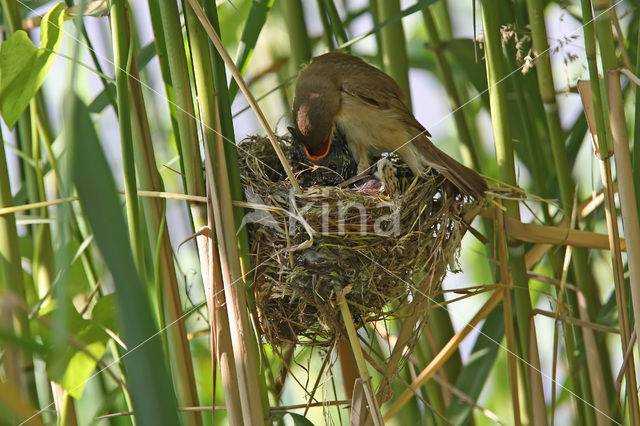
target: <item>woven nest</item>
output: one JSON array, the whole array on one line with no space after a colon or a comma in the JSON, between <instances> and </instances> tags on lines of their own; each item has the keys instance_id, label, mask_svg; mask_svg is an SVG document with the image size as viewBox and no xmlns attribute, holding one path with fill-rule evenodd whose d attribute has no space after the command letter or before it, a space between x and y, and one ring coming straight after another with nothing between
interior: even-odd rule
<instances>
[{"instance_id":1,"label":"woven nest","mask_svg":"<svg viewBox=\"0 0 640 426\"><path fill-rule=\"evenodd\" d=\"M465 212L478 207L478 201L460 196L455 188L434 170L415 180L404 164L396 164L397 176L403 176L400 193L390 196L383 191L362 192L362 184L344 187L334 186L314 186L304 189L303 194L295 195L268 139L254 137L243 142L239 148L242 180L246 199L254 208L246 214L254 265L256 303L264 336L272 344L294 343L304 345L328 346L343 329L339 308L336 301L338 292L348 289L346 299L357 327L367 322L383 319L402 311L402 306L415 298L417 277L427 270L431 278L429 285L418 290L429 298L438 288L448 269L456 270L460 241L467 228L461 218ZM288 138L281 138L280 143L300 181L305 174L321 172L295 161L295 149Z\"/></svg>"}]
</instances>

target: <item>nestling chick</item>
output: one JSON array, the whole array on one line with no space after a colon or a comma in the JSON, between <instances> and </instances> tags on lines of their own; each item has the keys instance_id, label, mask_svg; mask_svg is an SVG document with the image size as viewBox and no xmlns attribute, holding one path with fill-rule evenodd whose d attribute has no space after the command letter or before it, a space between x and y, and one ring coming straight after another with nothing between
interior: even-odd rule
<instances>
[{"instance_id":1,"label":"nestling chick","mask_svg":"<svg viewBox=\"0 0 640 426\"><path fill-rule=\"evenodd\" d=\"M330 150L334 132L339 131L345 136L348 148L358 165L358 174L370 168L370 156L376 156L384 152L396 152L415 174L419 175L428 168L433 168L454 184L462 193L478 199L483 197L487 189L486 182L478 173L464 166L434 146L429 139L430 135L411 113L404 103L404 96L400 88L391 77L357 57L348 54L332 52L316 57L300 72L296 86L293 110L293 117L295 124L294 135L304 146L307 157L313 161L318 161L325 157Z\"/></svg>"},{"instance_id":2,"label":"nestling chick","mask_svg":"<svg viewBox=\"0 0 640 426\"><path fill-rule=\"evenodd\" d=\"M289 162L295 175L299 184L303 187L320 186L336 186L356 175L357 165L348 149L343 135L338 131L332 133L332 141L327 152L322 158L314 160L308 157L303 145L294 140L289 155Z\"/></svg>"}]
</instances>

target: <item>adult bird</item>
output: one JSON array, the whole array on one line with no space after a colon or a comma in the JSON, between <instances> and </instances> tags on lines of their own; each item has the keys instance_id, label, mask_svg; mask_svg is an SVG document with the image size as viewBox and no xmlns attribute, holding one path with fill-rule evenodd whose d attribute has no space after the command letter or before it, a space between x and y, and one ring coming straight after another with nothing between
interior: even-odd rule
<instances>
[{"instance_id":1,"label":"adult bird","mask_svg":"<svg viewBox=\"0 0 640 426\"><path fill-rule=\"evenodd\" d=\"M394 80L383 72L368 64L361 58L345 53L332 52L314 58L299 74L296 86L293 113L295 127L292 131L294 135L304 146L307 157L313 161L322 160L330 150L333 132L338 131L345 135L349 150L358 164L358 174L370 168L370 157L385 152L396 152L417 176L428 168L433 168L454 184L462 193L478 199L483 197L487 189L487 184L477 172L464 166L434 146L429 138L430 134L415 118L405 105L403 92Z\"/></svg>"}]
</instances>

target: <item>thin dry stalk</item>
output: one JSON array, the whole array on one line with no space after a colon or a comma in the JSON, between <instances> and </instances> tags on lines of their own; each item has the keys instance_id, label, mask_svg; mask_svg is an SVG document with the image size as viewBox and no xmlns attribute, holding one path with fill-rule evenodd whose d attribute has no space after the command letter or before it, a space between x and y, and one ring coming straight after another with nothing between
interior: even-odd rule
<instances>
[{"instance_id":1,"label":"thin dry stalk","mask_svg":"<svg viewBox=\"0 0 640 426\"><path fill-rule=\"evenodd\" d=\"M599 160L602 184L605 191L605 212L615 287L616 303L618 307L622 349L626 352L631 333L629 328L626 293L624 278L621 241L619 237L619 233L612 180L611 152L604 153L596 151ZM630 359L630 364L627 373L627 395L629 399L632 424L638 424L639 409L638 405L636 380L633 359ZM583 105L592 105L592 99L591 86L582 80L577 86L582 99ZM601 413L608 412L608 405L596 410L596 418L599 424L603 424L608 421L608 416L606 420ZM598 143L597 129L590 127L593 140ZM594 114L593 109L585 107L585 114ZM616 117L616 120L612 120L612 126L619 118L614 113L610 113L611 117ZM579 295L578 301L581 307L580 312L582 317L582 300ZM594 124L595 118L587 119L588 124ZM622 183L619 178L619 191L622 191ZM612 84L609 90L615 90L616 84ZM621 136L618 128L617 139ZM626 163L630 164L628 155ZM627 206L632 209L636 205L634 201L633 207ZM585 333L585 344L588 338ZM614 110L619 106L613 105ZM624 124L624 115L621 120ZM619 90L619 79L617 85ZM633 181L631 177L629 184Z\"/></svg>"},{"instance_id":2,"label":"thin dry stalk","mask_svg":"<svg viewBox=\"0 0 640 426\"><path fill-rule=\"evenodd\" d=\"M207 179L207 186L211 197L214 216L215 228L218 232L216 239L220 256L221 275L223 280L225 297L232 345L243 417L245 424L262 425L264 421L262 411L256 402L261 400L258 376L258 370L251 326L248 316L248 311L245 288L240 265L231 198L228 181L228 176L224 153L224 148L221 143L215 143L216 164L214 168L209 150L205 150L205 168Z\"/></svg>"},{"instance_id":3,"label":"thin dry stalk","mask_svg":"<svg viewBox=\"0 0 640 426\"><path fill-rule=\"evenodd\" d=\"M633 355L633 345L637 339L636 328L631 335L631 339L630 344L624 356L623 361L615 381L616 394L620 395L622 383L625 373L627 369L627 365L630 359Z\"/></svg>"},{"instance_id":4,"label":"thin dry stalk","mask_svg":"<svg viewBox=\"0 0 640 426\"><path fill-rule=\"evenodd\" d=\"M205 236L205 242L197 245L200 252L200 259L209 315L212 375L212 390L213 400L211 404L215 404L216 374L218 365L220 369L221 379L224 392L228 420L230 424L242 424L242 409L238 387L238 380L231 339L228 315L223 293L224 289L219 254L215 242L213 213L211 203L207 203L207 214L209 230L209 234Z\"/></svg>"},{"instance_id":5,"label":"thin dry stalk","mask_svg":"<svg viewBox=\"0 0 640 426\"><path fill-rule=\"evenodd\" d=\"M384 424L377 399L371 383L371 378L367 369L362 350L359 343L357 333L345 296L349 292L350 288L348 287L338 293L337 300L351 346L362 383L363 390L369 407L369 412L372 418L374 425L381 426Z\"/></svg>"},{"instance_id":6,"label":"thin dry stalk","mask_svg":"<svg viewBox=\"0 0 640 426\"><path fill-rule=\"evenodd\" d=\"M558 315L554 312L547 311L539 309L535 309L531 311L533 315L541 315L555 320L557 318L557 322L565 322L577 326L589 328L593 330L613 334L619 334L619 330L616 328L604 326L593 322L585 321L581 319L567 316L562 314ZM567 284L566 288L570 289L575 290L575 288ZM540 276L533 276L530 277L536 279ZM557 283L551 283L554 284L559 284Z\"/></svg>"},{"instance_id":7,"label":"thin dry stalk","mask_svg":"<svg viewBox=\"0 0 640 426\"><path fill-rule=\"evenodd\" d=\"M245 96L248 102L266 133L291 184L298 194L303 193L280 146L277 139L255 99L245 82L240 72L235 65L235 63L226 50L221 40L209 21L202 7L198 4L197 0L188 0L191 7L200 21L203 27L237 83L239 88Z\"/></svg>"},{"instance_id":8,"label":"thin dry stalk","mask_svg":"<svg viewBox=\"0 0 640 426\"><path fill-rule=\"evenodd\" d=\"M604 199L604 191L602 190L579 204L577 209L578 211L577 217L581 220L591 214L597 207L603 203ZM525 262L527 266L527 269L529 269L539 262L546 253L554 246L550 244L538 243L528 251L525 257ZM556 226L560 227L564 227L566 224L565 218ZM617 193L617 182L614 182L613 190ZM572 229L575 227L569 227Z\"/></svg>"},{"instance_id":9,"label":"thin dry stalk","mask_svg":"<svg viewBox=\"0 0 640 426\"><path fill-rule=\"evenodd\" d=\"M607 76L609 99L609 111L616 165L616 172L619 185L619 197L624 233L627 243L627 258L634 319L636 325L640 324L640 225L638 221L638 216L633 176L624 110L623 97L620 84L619 73L615 71L608 71Z\"/></svg>"},{"instance_id":10,"label":"thin dry stalk","mask_svg":"<svg viewBox=\"0 0 640 426\"><path fill-rule=\"evenodd\" d=\"M386 400L390 395L386 394L395 374L398 370L398 366L406 349L406 345L414 335L414 328L418 321L423 318L430 299L426 297L420 291L410 305L408 311L408 316L402 321L402 325L395 342L385 370L384 379L384 385L379 392L381 400ZM420 289L429 289L432 285L434 278L434 270L430 270L422 280L419 286Z\"/></svg>"},{"instance_id":11,"label":"thin dry stalk","mask_svg":"<svg viewBox=\"0 0 640 426\"><path fill-rule=\"evenodd\" d=\"M358 370L355 358L348 339L349 338L341 337L337 341L337 346L338 356L340 364L344 388L345 393L348 399L353 399L354 385L358 377Z\"/></svg>"},{"instance_id":12,"label":"thin dry stalk","mask_svg":"<svg viewBox=\"0 0 640 426\"><path fill-rule=\"evenodd\" d=\"M595 334L591 328L583 328L582 331L583 336L587 362L587 367L589 370L589 379L594 405L596 416L597 425L606 425L610 424L611 418L603 373L601 367L601 363L596 341ZM582 292L578 290L577 296L580 318L585 321L589 320L586 300Z\"/></svg>"},{"instance_id":13,"label":"thin dry stalk","mask_svg":"<svg viewBox=\"0 0 640 426\"><path fill-rule=\"evenodd\" d=\"M443 348L423 370L411 384L409 389L399 396L394 402L384 416L384 421L388 421L417 393L419 388L423 386L444 364L455 351L468 334L475 329L479 322L485 318L501 300L503 295L503 291L496 291L485 303L478 312L463 329L452 337Z\"/></svg>"},{"instance_id":14,"label":"thin dry stalk","mask_svg":"<svg viewBox=\"0 0 640 426\"><path fill-rule=\"evenodd\" d=\"M570 229L565 227L542 225L528 223L524 223L507 216L505 219L505 230L509 236L525 242L538 243L557 245L571 245L575 247L580 247L604 250L610 249L609 241L610 237L608 234L601 234L593 232ZM617 243L621 251L626 251L626 239L617 237ZM496 214L494 210L481 212L481 215L494 218Z\"/></svg>"},{"instance_id":15,"label":"thin dry stalk","mask_svg":"<svg viewBox=\"0 0 640 426\"><path fill-rule=\"evenodd\" d=\"M496 241L498 251L498 255L500 275L500 282L502 286L503 296L504 318L508 353L507 357L509 370L509 379L511 390L511 398L513 407L514 425L521 425L520 402L518 387L518 365L516 357L517 350L515 332L513 324L513 313L511 299L511 293L513 289L513 283L509 273L506 246L507 243L504 228L504 213L499 209L496 214L497 223L496 230L498 234Z\"/></svg>"},{"instance_id":16,"label":"thin dry stalk","mask_svg":"<svg viewBox=\"0 0 640 426\"><path fill-rule=\"evenodd\" d=\"M563 303L565 287L571 260L572 250L572 246L567 246L563 263L560 285L558 292L558 299L556 304L556 308L554 322L553 352L552 373L552 393L551 400L552 404L551 413L551 424L553 425L555 421L556 386L557 366L559 339L558 335L560 311ZM570 227L571 229L575 228L576 216L577 210L575 207L577 192L574 191L574 207L572 210Z\"/></svg>"},{"instance_id":17,"label":"thin dry stalk","mask_svg":"<svg viewBox=\"0 0 640 426\"><path fill-rule=\"evenodd\" d=\"M313 386L310 394L308 404L307 402L303 416L307 417L306 416L310 407L312 406L315 393L320 384L320 382L324 374L326 368L329 364L332 353L335 346L335 342L334 344L327 352L327 354L319 371L318 370L318 375L316 381ZM348 397L351 399L351 396Z\"/></svg>"}]
</instances>

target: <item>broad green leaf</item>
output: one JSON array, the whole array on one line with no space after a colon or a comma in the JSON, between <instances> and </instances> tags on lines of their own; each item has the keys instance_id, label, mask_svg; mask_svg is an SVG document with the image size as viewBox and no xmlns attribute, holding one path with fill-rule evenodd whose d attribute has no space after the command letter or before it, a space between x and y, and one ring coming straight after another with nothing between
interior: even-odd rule
<instances>
[{"instance_id":1,"label":"broad green leaf","mask_svg":"<svg viewBox=\"0 0 640 426\"><path fill-rule=\"evenodd\" d=\"M116 290L117 309L123 340L128 349L122 356L127 372L127 382L138 424L169 425L178 425L175 395L169 376L159 333L154 324L147 296L134 262L125 221L122 215L121 200L117 192L113 176L86 106L74 92L65 99L66 129L72 154L73 177L81 205L94 236L94 242L111 273Z\"/></svg>"},{"instance_id":2,"label":"broad green leaf","mask_svg":"<svg viewBox=\"0 0 640 426\"><path fill-rule=\"evenodd\" d=\"M104 330L93 321L82 318L78 312L69 308L67 322L68 342L61 351L53 351L46 357L48 373L51 379L58 383L76 399L81 397L86 382L93 373L98 362L106 352L106 345L110 337ZM43 321L39 323L39 333L45 345L53 347L55 338L52 334L50 329L43 324L51 324L57 317L56 309L47 309L47 314L42 317Z\"/></svg>"},{"instance_id":3,"label":"broad green leaf","mask_svg":"<svg viewBox=\"0 0 640 426\"><path fill-rule=\"evenodd\" d=\"M59 49L62 41L62 31L65 7L63 3L59 3L46 14L41 23L40 49L34 46L26 32L18 31L5 41L0 48L0 111L8 127L12 128L15 124L41 86L55 58L55 51Z\"/></svg>"}]
</instances>

